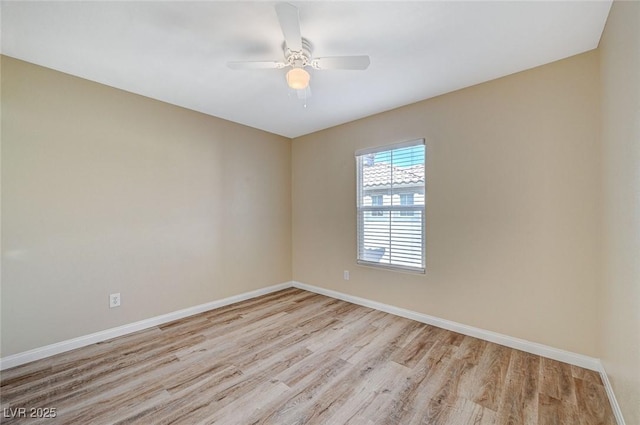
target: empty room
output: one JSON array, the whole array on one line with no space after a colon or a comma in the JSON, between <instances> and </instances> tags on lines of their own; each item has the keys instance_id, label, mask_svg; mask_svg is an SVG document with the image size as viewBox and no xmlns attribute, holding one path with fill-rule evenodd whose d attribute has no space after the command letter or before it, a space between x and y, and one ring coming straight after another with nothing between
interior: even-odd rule
<instances>
[{"instance_id":1,"label":"empty room","mask_svg":"<svg viewBox=\"0 0 640 425\"><path fill-rule=\"evenodd\" d=\"M1 271L0 298L0 424L425 424L640 425L640 1L319 1L315 2L155 1L4 1L0 2Z\"/></svg>"}]
</instances>

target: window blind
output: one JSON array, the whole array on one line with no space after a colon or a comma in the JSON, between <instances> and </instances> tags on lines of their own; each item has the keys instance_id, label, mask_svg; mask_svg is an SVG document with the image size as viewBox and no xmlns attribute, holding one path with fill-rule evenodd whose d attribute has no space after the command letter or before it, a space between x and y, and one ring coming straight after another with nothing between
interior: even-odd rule
<instances>
[{"instance_id":1,"label":"window blind","mask_svg":"<svg viewBox=\"0 0 640 425\"><path fill-rule=\"evenodd\" d=\"M368 149L356 152L357 174L357 184L358 248L357 257L358 263L420 272L425 273L425 145L423 139L385 147Z\"/></svg>"}]
</instances>

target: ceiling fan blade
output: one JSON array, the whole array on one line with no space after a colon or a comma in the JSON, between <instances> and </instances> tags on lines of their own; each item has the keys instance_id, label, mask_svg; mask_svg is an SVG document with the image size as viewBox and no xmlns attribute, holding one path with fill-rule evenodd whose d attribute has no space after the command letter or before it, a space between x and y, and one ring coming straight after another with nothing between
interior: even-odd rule
<instances>
[{"instance_id":1,"label":"ceiling fan blade","mask_svg":"<svg viewBox=\"0 0 640 425\"><path fill-rule=\"evenodd\" d=\"M288 3L279 3L275 6L276 11L284 37L287 46L290 50L297 51L302 51L302 38L300 28L298 8Z\"/></svg>"},{"instance_id":2,"label":"ceiling fan blade","mask_svg":"<svg viewBox=\"0 0 640 425\"><path fill-rule=\"evenodd\" d=\"M369 56L364 55L362 56L344 56L332 57L316 58L312 60L311 64L313 68L321 70L343 69L346 70L362 70L367 69L370 64L370 60Z\"/></svg>"},{"instance_id":3,"label":"ceiling fan blade","mask_svg":"<svg viewBox=\"0 0 640 425\"><path fill-rule=\"evenodd\" d=\"M238 62L227 62L227 66L232 69L236 70L249 69L277 69L284 68L285 64L281 62L273 61L240 61Z\"/></svg>"}]
</instances>

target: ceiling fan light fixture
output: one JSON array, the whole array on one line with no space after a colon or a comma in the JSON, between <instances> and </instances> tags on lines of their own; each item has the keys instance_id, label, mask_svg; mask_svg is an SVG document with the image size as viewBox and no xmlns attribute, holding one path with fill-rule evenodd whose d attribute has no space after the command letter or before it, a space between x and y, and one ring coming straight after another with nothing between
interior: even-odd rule
<instances>
[{"instance_id":1,"label":"ceiling fan light fixture","mask_svg":"<svg viewBox=\"0 0 640 425\"><path fill-rule=\"evenodd\" d=\"M310 75L307 71L302 68L293 68L287 72L286 77L287 83L290 88L297 90L303 90L307 88L309 84L310 79Z\"/></svg>"}]
</instances>

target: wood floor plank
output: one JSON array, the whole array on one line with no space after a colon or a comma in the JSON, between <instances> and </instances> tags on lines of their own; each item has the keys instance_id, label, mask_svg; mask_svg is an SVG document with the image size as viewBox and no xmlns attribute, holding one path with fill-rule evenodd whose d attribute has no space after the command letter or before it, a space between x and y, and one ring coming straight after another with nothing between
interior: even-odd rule
<instances>
[{"instance_id":1,"label":"wood floor plank","mask_svg":"<svg viewBox=\"0 0 640 425\"><path fill-rule=\"evenodd\" d=\"M476 377L477 385L474 389L474 396L472 400L476 403L493 411L497 411L499 406L499 401L506 383L506 377L511 355L513 351L505 347L494 344L488 344L480 360L480 365L476 373Z\"/></svg>"},{"instance_id":2,"label":"wood floor plank","mask_svg":"<svg viewBox=\"0 0 640 425\"><path fill-rule=\"evenodd\" d=\"M457 399L458 388L461 376L465 373L465 369L469 367L469 364L459 359L454 359L450 364L439 387L427 405L427 409L422 415L421 424L445 424L450 423L450 417L454 410Z\"/></svg>"},{"instance_id":3,"label":"wood floor plank","mask_svg":"<svg viewBox=\"0 0 640 425\"><path fill-rule=\"evenodd\" d=\"M513 350L507 375L507 381L500 402L497 419L498 423L530 425L538 423L538 400L540 357L517 350Z\"/></svg>"},{"instance_id":4,"label":"wood floor plank","mask_svg":"<svg viewBox=\"0 0 640 425\"><path fill-rule=\"evenodd\" d=\"M324 409L323 414L333 422L337 423L360 422L362 417L375 417L372 407L372 403L378 404L384 401L378 396L389 392L390 382L399 379L404 375L408 376L411 370L388 360L398 348L398 343L402 341L402 337L398 338L380 349L375 356L366 357L359 363L354 365L349 372L336 382L332 388L328 398L324 403ZM317 419L312 416L312 420Z\"/></svg>"},{"instance_id":5,"label":"wood floor plank","mask_svg":"<svg viewBox=\"0 0 640 425\"><path fill-rule=\"evenodd\" d=\"M571 365L550 359L545 358L541 358L540 379L540 393L559 400L565 401L576 406L575 386L574 379L571 370Z\"/></svg>"},{"instance_id":6,"label":"wood floor plank","mask_svg":"<svg viewBox=\"0 0 640 425\"><path fill-rule=\"evenodd\" d=\"M570 402L557 399L542 393L539 394L538 413L538 425L553 425L576 424L580 424L578 409L577 405Z\"/></svg>"},{"instance_id":7,"label":"wood floor plank","mask_svg":"<svg viewBox=\"0 0 640 425\"><path fill-rule=\"evenodd\" d=\"M465 364L465 367L459 381L457 396L462 399L472 400L474 396L474 389L476 385L476 378L482 354L487 344L486 342L472 337L466 337L458 349L454 352L454 358L459 360ZM465 403L459 402L460 408L465 411L476 405L476 403ZM485 408L479 405L481 416L483 416Z\"/></svg>"},{"instance_id":8,"label":"wood floor plank","mask_svg":"<svg viewBox=\"0 0 640 425\"><path fill-rule=\"evenodd\" d=\"M385 371L380 374L378 386L374 388L372 392L375 398L362 412L363 419L371 420L375 423L382 424L388 424L385 418L397 399L398 395L403 383L408 380L412 379L413 371L407 367L391 362L387 362ZM346 405L351 403L344 403Z\"/></svg>"},{"instance_id":9,"label":"wood floor plank","mask_svg":"<svg viewBox=\"0 0 640 425\"><path fill-rule=\"evenodd\" d=\"M602 380L598 372L578 367L578 366L571 365L571 372L573 377L576 378L582 379L583 381L587 381L595 383L599 385L603 385Z\"/></svg>"},{"instance_id":10,"label":"wood floor plank","mask_svg":"<svg viewBox=\"0 0 640 425\"><path fill-rule=\"evenodd\" d=\"M446 418L446 413L441 413L441 406L438 402L438 392L442 390L448 384L446 382L450 375L449 370L452 353L455 347L446 343L445 338L436 342L432 348L428 351L426 356L419 362L415 369L419 371L418 376L420 380L415 387L411 388L412 392L408 394L408 398L412 401L412 405L401 418L399 423L416 424L428 423L429 420L436 421Z\"/></svg>"},{"instance_id":11,"label":"wood floor plank","mask_svg":"<svg viewBox=\"0 0 640 425\"><path fill-rule=\"evenodd\" d=\"M485 408L463 397L459 397L456 401L456 403L453 407L450 417L450 424L473 425L491 425L495 424L496 418L496 414L494 411Z\"/></svg>"},{"instance_id":12,"label":"wood floor plank","mask_svg":"<svg viewBox=\"0 0 640 425\"><path fill-rule=\"evenodd\" d=\"M436 342L434 339L429 339L429 334L433 332L435 328L431 326L424 325L417 328L420 333L412 337L402 349L395 353L391 360L406 367L413 368L418 362Z\"/></svg>"},{"instance_id":13,"label":"wood floor plank","mask_svg":"<svg viewBox=\"0 0 640 425\"><path fill-rule=\"evenodd\" d=\"M575 384L578 408L580 424L589 425L615 425L615 420L613 417L610 404L608 400L603 386L595 382L595 379L585 379L575 378ZM588 374L583 376L590 376Z\"/></svg>"},{"instance_id":14,"label":"wood floor plank","mask_svg":"<svg viewBox=\"0 0 640 425\"><path fill-rule=\"evenodd\" d=\"M3 424L255 424L309 424L404 425L419 424L486 425L521 424L554 425L558 424L611 425L616 423L598 373L346 302L293 288L289 288L0 372L0 401ZM19 409L56 408L56 418L28 418L16 413Z\"/></svg>"}]
</instances>

